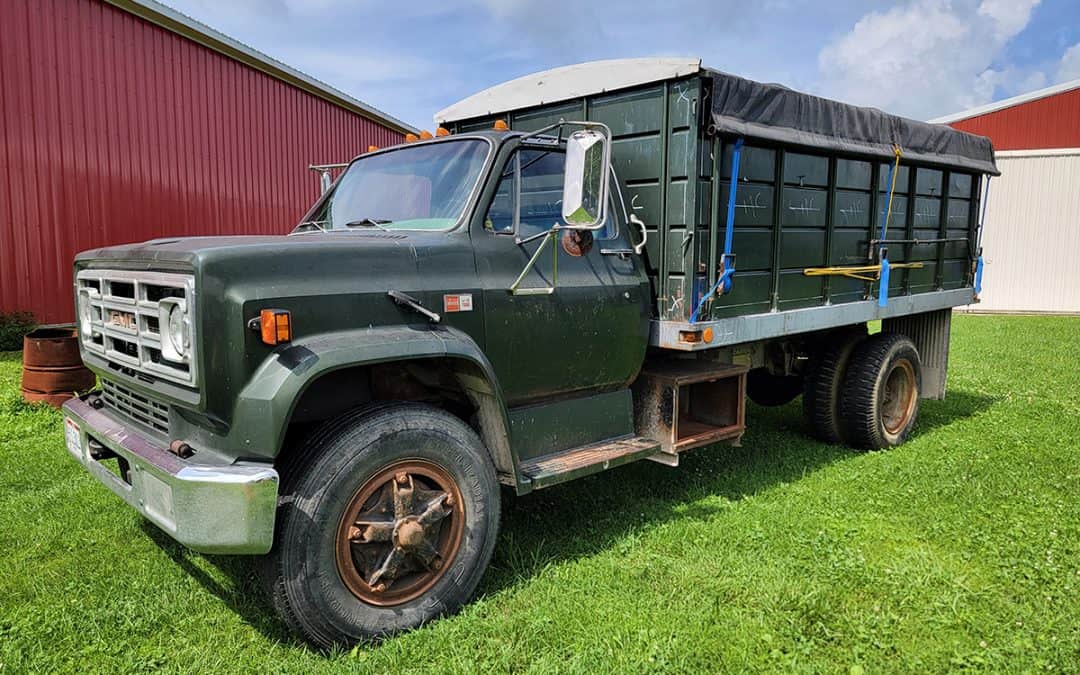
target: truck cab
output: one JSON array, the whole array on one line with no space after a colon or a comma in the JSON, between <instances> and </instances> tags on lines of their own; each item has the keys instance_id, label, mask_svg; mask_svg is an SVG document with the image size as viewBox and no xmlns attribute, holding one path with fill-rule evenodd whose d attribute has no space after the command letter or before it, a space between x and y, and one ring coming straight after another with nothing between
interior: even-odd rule
<instances>
[{"instance_id":1,"label":"truck cab","mask_svg":"<svg viewBox=\"0 0 1080 675\"><path fill-rule=\"evenodd\" d=\"M944 396L949 309L976 296L978 172L993 172L981 145L966 158L928 156L913 140L910 160L882 161L881 148L785 145L775 137L721 126L728 113L704 102L737 84L756 97L788 94L741 85L692 61L653 60L645 65L610 62L546 73L505 84L447 111L436 135L365 153L350 162L287 236L173 238L83 252L75 260L75 296L83 360L99 377L100 387L64 405L67 448L89 471L152 522L195 551L255 555L282 620L316 646L348 644L410 628L460 607L475 589L492 554L498 528L501 485L518 495L645 458L673 468L685 450L741 440L746 427L746 396L763 405L782 405L799 397L815 436L865 449L902 444L914 427L919 398ZM933 227L911 215L889 235L900 171L904 199L935 218ZM866 322L882 319L883 333L867 336ZM885 211L881 233L869 214ZM931 285L919 291L932 257ZM823 242L822 265L809 252ZM541 84L543 102L526 91Z\"/></svg>"}]
</instances>

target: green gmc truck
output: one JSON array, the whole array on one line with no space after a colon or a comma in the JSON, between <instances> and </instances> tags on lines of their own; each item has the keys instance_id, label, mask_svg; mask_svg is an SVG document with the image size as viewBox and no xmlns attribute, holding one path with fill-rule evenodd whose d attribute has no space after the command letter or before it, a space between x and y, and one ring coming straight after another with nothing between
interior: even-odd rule
<instances>
[{"instance_id":1,"label":"green gmc truck","mask_svg":"<svg viewBox=\"0 0 1080 675\"><path fill-rule=\"evenodd\" d=\"M75 293L83 359L99 376L100 388L64 405L67 447L86 469L167 534L198 552L256 555L276 608L291 628L317 646L348 644L405 630L455 610L471 597L491 557L499 525L500 485L519 495L644 458L668 472L689 448L739 443L746 427L746 400L777 406L801 397L809 431L822 440L866 449L894 447L911 434L920 398L944 397L951 308L976 301L981 275L979 207L985 184L997 171L988 139L705 69L692 59L636 59L581 64L520 78L478 93L437 114L437 135L367 152L350 162L288 236L176 238L82 252L75 260ZM869 336L866 323L879 320L882 330Z\"/></svg>"}]
</instances>

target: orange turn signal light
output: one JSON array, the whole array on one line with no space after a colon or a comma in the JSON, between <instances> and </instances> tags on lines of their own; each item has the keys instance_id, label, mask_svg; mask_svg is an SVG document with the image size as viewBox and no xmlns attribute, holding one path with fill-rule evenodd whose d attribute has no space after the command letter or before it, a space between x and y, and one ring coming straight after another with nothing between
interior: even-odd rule
<instances>
[{"instance_id":1,"label":"orange turn signal light","mask_svg":"<svg viewBox=\"0 0 1080 675\"><path fill-rule=\"evenodd\" d=\"M501 119L498 119L494 121L493 129L499 131L506 131L510 129L506 121Z\"/></svg>"},{"instance_id":2,"label":"orange turn signal light","mask_svg":"<svg viewBox=\"0 0 1080 675\"><path fill-rule=\"evenodd\" d=\"M427 140L433 138L433 136L431 132L426 130L422 130L419 136L420 140Z\"/></svg>"},{"instance_id":3,"label":"orange turn signal light","mask_svg":"<svg viewBox=\"0 0 1080 675\"><path fill-rule=\"evenodd\" d=\"M702 342L702 331L698 330L684 331L680 330L679 333L679 342L689 344L696 344Z\"/></svg>"},{"instance_id":4,"label":"orange turn signal light","mask_svg":"<svg viewBox=\"0 0 1080 675\"><path fill-rule=\"evenodd\" d=\"M405 136L404 142L407 143L418 141L419 137L415 134L411 133L407 133Z\"/></svg>"},{"instance_id":5,"label":"orange turn signal light","mask_svg":"<svg viewBox=\"0 0 1080 675\"><path fill-rule=\"evenodd\" d=\"M366 152L370 153L379 150L379 147L375 145L369 145Z\"/></svg>"},{"instance_id":6,"label":"orange turn signal light","mask_svg":"<svg viewBox=\"0 0 1080 675\"><path fill-rule=\"evenodd\" d=\"M265 309L260 311L260 329L262 342L270 346L292 341L291 313L287 310L277 309Z\"/></svg>"},{"instance_id":7,"label":"orange turn signal light","mask_svg":"<svg viewBox=\"0 0 1080 675\"><path fill-rule=\"evenodd\" d=\"M441 126L436 129L435 135L438 137L443 137L451 135L451 131Z\"/></svg>"}]
</instances>

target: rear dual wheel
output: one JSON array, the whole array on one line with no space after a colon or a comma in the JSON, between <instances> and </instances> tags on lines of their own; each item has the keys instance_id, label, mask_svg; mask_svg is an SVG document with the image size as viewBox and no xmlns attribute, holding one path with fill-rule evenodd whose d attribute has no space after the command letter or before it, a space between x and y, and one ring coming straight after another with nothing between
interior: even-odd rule
<instances>
[{"instance_id":1,"label":"rear dual wheel","mask_svg":"<svg viewBox=\"0 0 1080 675\"><path fill-rule=\"evenodd\" d=\"M892 447L903 443L910 434L916 422L921 384L921 363L915 346L907 336L894 333L881 333L867 337L864 329L840 331L827 337L825 346L812 359L806 379L804 398L804 413L816 438L831 443L843 443L863 449L876 449Z\"/></svg>"},{"instance_id":2,"label":"rear dual wheel","mask_svg":"<svg viewBox=\"0 0 1080 675\"><path fill-rule=\"evenodd\" d=\"M811 356L804 381L803 411L813 436L827 443L839 443L843 442L839 409L840 394L845 385L844 376L855 349L867 338L866 325L834 331L825 336L821 345Z\"/></svg>"},{"instance_id":3,"label":"rear dual wheel","mask_svg":"<svg viewBox=\"0 0 1080 675\"><path fill-rule=\"evenodd\" d=\"M273 549L261 562L275 608L291 628L317 647L348 645L410 629L458 609L475 590L492 556L499 520L499 490L494 470L479 438L464 422L444 411L427 406L402 403L357 411L325 425L304 447L285 475Z\"/></svg>"},{"instance_id":4,"label":"rear dual wheel","mask_svg":"<svg viewBox=\"0 0 1080 675\"><path fill-rule=\"evenodd\" d=\"M919 355L912 341L906 336L893 333L880 333L864 340L854 352L844 378L844 385L839 402L839 412L843 438L848 444L864 449L880 449L900 445L908 438L916 422L921 384L921 365Z\"/></svg>"}]
</instances>

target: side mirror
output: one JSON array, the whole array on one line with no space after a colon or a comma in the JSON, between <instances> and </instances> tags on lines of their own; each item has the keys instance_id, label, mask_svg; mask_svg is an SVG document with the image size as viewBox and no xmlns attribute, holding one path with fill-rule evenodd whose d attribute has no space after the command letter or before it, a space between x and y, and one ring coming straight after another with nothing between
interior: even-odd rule
<instances>
[{"instance_id":1,"label":"side mirror","mask_svg":"<svg viewBox=\"0 0 1080 675\"><path fill-rule=\"evenodd\" d=\"M594 129L582 129L570 135L567 142L563 191L562 218L568 227L580 229L598 229L606 214L610 153L610 141L606 135Z\"/></svg>"}]
</instances>

